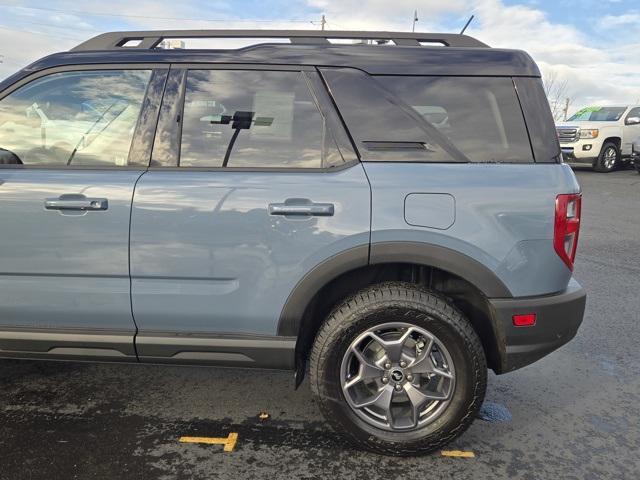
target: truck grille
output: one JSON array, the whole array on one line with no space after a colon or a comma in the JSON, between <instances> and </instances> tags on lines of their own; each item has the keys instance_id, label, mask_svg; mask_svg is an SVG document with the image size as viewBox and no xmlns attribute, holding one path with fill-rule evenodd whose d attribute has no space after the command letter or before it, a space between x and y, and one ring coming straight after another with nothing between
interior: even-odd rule
<instances>
[{"instance_id":1,"label":"truck grille","mask_svg":"<svg viewBox=\"0 0 640 480\"><path fill-rule=\"evenodd\" d=\"M577 141L579 138L579 128L575 127L558 127L556 129L558 137L560 143L569 143Z\"/></svg>"}]
</instances>

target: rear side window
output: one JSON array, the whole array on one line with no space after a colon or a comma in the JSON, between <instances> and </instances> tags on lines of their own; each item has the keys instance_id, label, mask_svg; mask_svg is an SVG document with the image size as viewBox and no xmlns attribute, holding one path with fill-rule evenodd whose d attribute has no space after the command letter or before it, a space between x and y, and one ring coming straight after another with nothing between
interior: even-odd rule
<instances>
[{"instance_id":1,"label":"rear side window","mask_svg":"<svg viewBox=\"0 0 640 480\"><path fill-rule=\"evenodd\" d=\"M533 162L532 152L523 116L512 79L501 77L469 77L381 76L376 78L384 87L392 92L421 116L424 121L433 126L472 162L495 162L518 163Z\"/></svg>"},{"instance_id":2,"label":"rear side window","mask_svg":"<svg viewBox=\"0 0 640 480\"><path fill-rule=\"evenodd\" d=\"M287 71L216 70L191 70L187 73L179 167L296 168L317 168L342 163L342 159L307 84L304 73Z\"/></svg>"},{"instance_id":3,"label":"rear side window","mask_svg":"<svg viewBox=\"0 0 640 480\"><path fill-rule=\"evenodd\" d=\"M513 79L524 114L530 138L535 160L538 163L557 163L561 161L561 152L554 121L541 79L532 77L517 77Z\"/></svg>"},{"instance_id":4,"label":"rear side window","mask_svg":"<svg viewBox=\"0 0 640 480\"><path fill-rule=\"evenodd\" d=\"M106 70L96 71L68 72L53 74L34 80L0 100L0 164L91 166L128 166L130 148L151 74L151 70Z\"/></svg>"}]
</instances>

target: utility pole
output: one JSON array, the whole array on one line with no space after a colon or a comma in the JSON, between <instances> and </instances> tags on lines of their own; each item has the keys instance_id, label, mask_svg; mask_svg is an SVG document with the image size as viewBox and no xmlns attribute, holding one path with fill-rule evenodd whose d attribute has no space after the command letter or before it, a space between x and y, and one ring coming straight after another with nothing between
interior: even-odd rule
<instances>
[{"instance_id":1,"label":"utility pole","mask_svg":"<svg viewBox=\"0 0 640 480\"><path fill-rule=\"evenodd\" d=\"M321 30L323 31L325 30L325 26L327 22L326 21L325 16L323 13L321 20Z\"/></svg>"},{"instance_id":2,"label":"utility pole","mask_svg":"<svg viewBox=\"0 0 640 480\"><path fill-rule=\"evenodd\" d=\"M415 28L416 22L418 22L419 21L417 12L417 8L415 11L414 9L414 14L412 28L412 32L415 32Z\"/></svg>"},{"instance_id":3,"label":"utility pole","mask_svg":"<svg viewBox=\"0 0 640 480\"><path fill-rule=\"evenodd\" d=\"M568 112L570 101L571 100L567 97L565 100L565 105L563 111L564 115L563 116L563 121L566 121L568 116Z\"/></svg>"}]
</instances>

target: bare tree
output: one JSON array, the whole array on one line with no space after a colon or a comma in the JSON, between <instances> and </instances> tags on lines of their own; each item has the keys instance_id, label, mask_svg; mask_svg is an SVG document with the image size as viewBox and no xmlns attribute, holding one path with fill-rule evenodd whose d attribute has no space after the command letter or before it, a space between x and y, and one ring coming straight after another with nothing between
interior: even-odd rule
<instances>
[{"instance_id":1,"label":"bare tree","mask_svg":"<svg viewBox=\"0 0 640 480\"><path fill-rule=\"evenodd\" d=\"M573 102L573 99L568 91L568 82L566 79L562 80L559 79L557 73L552 71L543 75L543 81L545 93L549 102L554 120L558 121L562 121L566 120L569 107Z\"/></svg>"}]
</instances>

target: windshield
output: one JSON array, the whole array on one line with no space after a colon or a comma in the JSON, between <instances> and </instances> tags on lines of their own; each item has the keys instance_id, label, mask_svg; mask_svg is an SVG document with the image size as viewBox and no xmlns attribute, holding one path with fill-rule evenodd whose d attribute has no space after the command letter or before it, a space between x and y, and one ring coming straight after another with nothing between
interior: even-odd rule
<instances>
[{"instance_id":1,"label":"windshield","mask_svg":"<svg viewBox=\"0 0 640 480\"><path fill-rule=\"evenodd\" d=\"M626 110L626 107L588 107L580 110L568 119L568 121L618 121Z\"/></svg>"}]
</instances>

